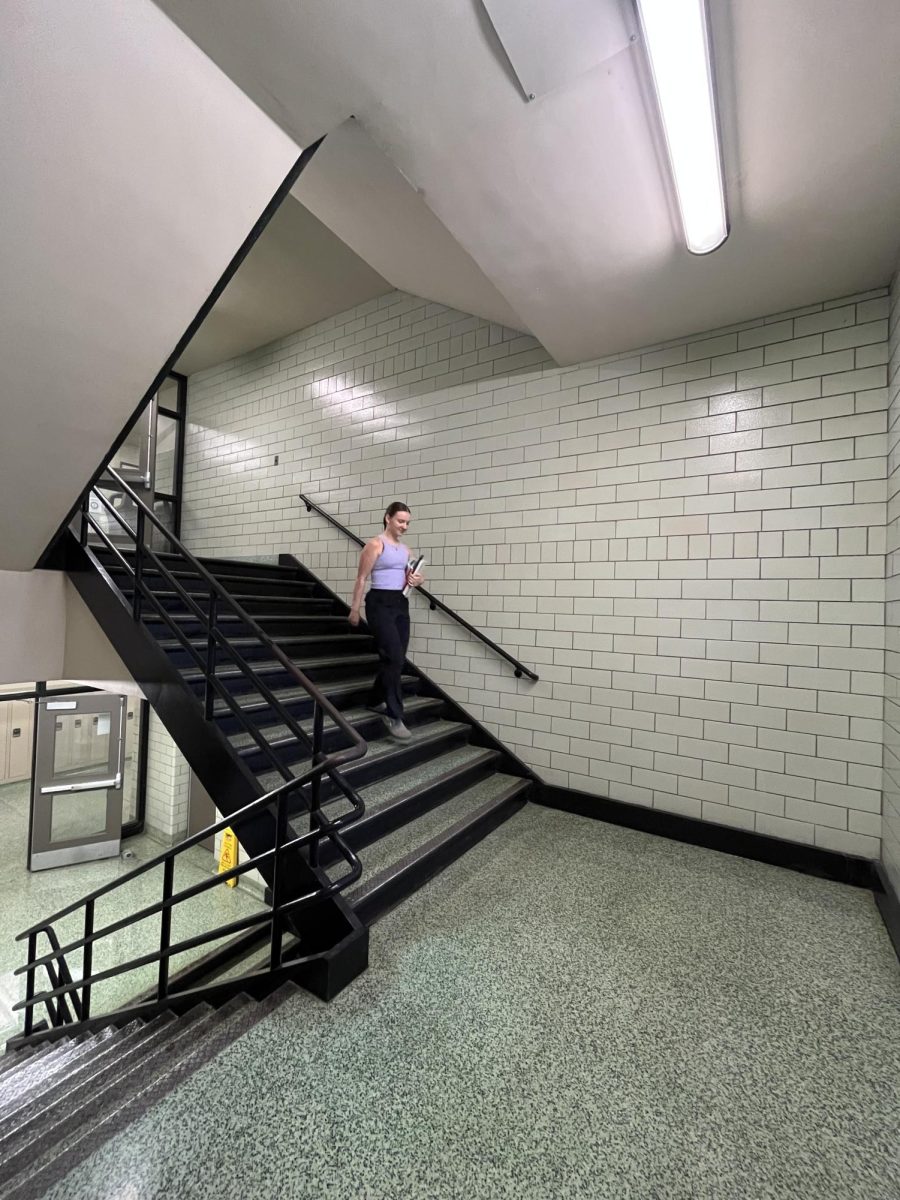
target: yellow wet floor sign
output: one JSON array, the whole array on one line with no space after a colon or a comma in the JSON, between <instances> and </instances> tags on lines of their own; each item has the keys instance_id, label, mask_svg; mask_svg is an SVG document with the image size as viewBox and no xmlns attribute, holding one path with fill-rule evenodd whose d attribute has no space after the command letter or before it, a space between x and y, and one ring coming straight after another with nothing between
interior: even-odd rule
<instances>
[{"instance_id":1,"label":"yellow wet floor sign","mask_svg":"<svg viewBox=\"0 0 900 1200\"><path fill-rule=\"evenodd\" d=\"M222 840L218 869L220 874L226 872L238 865L238 842L233 831L230 827L225 829ZM233 887L237 886L238 878L234 877L226 881L226 886Z\"/></svg>"}]
</instances>

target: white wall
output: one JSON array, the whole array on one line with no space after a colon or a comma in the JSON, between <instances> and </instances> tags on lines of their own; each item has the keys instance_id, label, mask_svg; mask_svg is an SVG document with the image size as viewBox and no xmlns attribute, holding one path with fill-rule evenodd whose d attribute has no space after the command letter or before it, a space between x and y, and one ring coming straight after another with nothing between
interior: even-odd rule
<instances>
[{"instance_id":1,"label":"white wall","mask_svg":"<svg viewBox=\"0 0 900 1200\"><path fill-rule=\"evenodd\" d=\"M94 617L69 579L63 575L65 583L65 646L62 665L56 677L65 679L93 681L98 687L108 683L111 690L142 694Z\"/></svg>"},{"instance_id":2,"label":"white wall","mask_svg":"<svg viewBox=\"0 0 900 1200\"><path fill-rule=\"evenodd\" d=\"M573 368L559 369L530 338L398 292L190 379L184 535L196 553L246 554L293 550L330 585L349 595L356 553L294 499L301 487L361 534L376 531L386 502L404 498L413 509L411 544L428 552L431 588L542 676L538 685L513 679L510 669L446 619L416 603L411 657L549 781L601 795L874 858L879 852L882 748L887 297L883 289Z\"/></svg>"},{"instance_id":3,"label":"white wall","mask_svg":"<svg viewBox=\"0 0 900 1200\"><path fill-rule=\"evenodd\" d=\"M71 582L62 571L0 572L0 611L4 619L0 636L0 683L15 683L63 679L80 681L112 690L141 694L126 668Z\"/></svg>"},{"instance_id":4,"label":"white wall","mask_svg":"<svg viewBox=\"0 0 900 1200\"><path fill-rule=\"evenodd\" d=\"M0 567L23 570L32 567L300 152L290 140L149 0L9 0L0 11L4 67L0 81L0 159L4 178L0 247L0 400L4 431L0 448Z\"/></svg>"},{"instance_id":5,"label":"white wall","mask_svg":"<svg viewBox=\"0 0 900 1200\"><path fill-rule=\"evenodd\" d=\"M897 271L891 289L889 387L888 478L886 586L886 637L884 782L883 865L895 889L900 893L900 271Z\"/></svg>"},{"instance_id":6,"label":"white wall","mask_svg":"<svg viewBox=\"0 0 900 1200\"><path fill-rule=\"evenodd\" d=\"M65 648L66 604L65 576L61 572L47 571L19 572L0 570L0 612L2 619L0 630L0 683L13 683L62 678Z\"/></svg>"}]
</instances>

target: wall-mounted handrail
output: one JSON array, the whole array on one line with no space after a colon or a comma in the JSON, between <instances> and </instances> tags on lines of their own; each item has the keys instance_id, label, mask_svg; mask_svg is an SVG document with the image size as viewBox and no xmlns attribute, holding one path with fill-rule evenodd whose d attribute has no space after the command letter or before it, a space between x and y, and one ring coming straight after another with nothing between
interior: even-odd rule
<instances>
[{"instance_id":1,"label":"wall-mounted handrail","mask_svg":"<svg viewBox=\"0 0 900 1200\"><path fill-rule=\"evenodd\" d=\"M133 870L27 928L16 939L28 941L28 961L15 972L26 975L26 996L15 1008L25 1010L25 1036L32 1034L35 1008L44 1003L53 1027L89 1019L92 986L153 962L159 965L157 1001L169 996L169 961L173 956L264 923L270 926L270 970L282 965L282 928L284 916L336 893L356 881L363 871L358 857L339 832L365 812L362 799L336 768L365 755L368 744L335 706L165 525L114 469L107 469L105 477L133 502L138 517L133 528L98 489L84 493L81 512L81 544L87 547L89 529L110 549L133 583L132 600L119 593L122 603L130 608L135 621L141 621L145 606L153 609L206 678L205 717L212 720L214 695L220 697L286 782ZM175 907L215 886L223 885L266 862L272 865L272 907L175 943L171 939L171 913ZM236 830L274 808L275 844L232 868L175 892L173 887L175 858L228 827ZM311 751L309 768L294 777L216 674L220 653L238 668L296 738ZM313 701L312 736L297 722L217 624L223 608L231 611ZM159 948L99 972L92 971L93 946L101 940L154 915L160 918ZM93 927L96 901L160 865L163 869L162 899L101 927ZM348 869L337 878L317 877L315 886L298 896L282 899L287 855L308 851L310 867L317 867L321 840L328 839ZM148 569L160 575L198 621L206 641L205 653L198 650L144 580ZM173 546L180 564L209 591L206 612L144 537L148 522ZM133 562L121 552L89 510L94 497L135 545ZM351 808L329 818L322 812L321 781L326 775ZM287 802L301 793L310 824L307 832L297 835L287 827ZM60 945L54 923L83 909L83 935ZM350 744L327 755L323 752L326 715ZM82 949L82 978L73 980L65 956ZM37 993L34 980L40 967L45 970L50 987ZM42 933L47 937L51 952L38 955L37 938Z\"/></svg>"},{"instance_id":2,"label":"wall-mounted handrail","mask_svg":"<svg viewBox=\"0 0 900 1200\"><path fill-rule=\"evenodd\" d=\"M538 680L539 676L506 651L481 631L427 590L420 586L416 590L427 599L431 610L439 609L484 643L495 653L514 666L514 673L517 678L525 676L534 681ZM306 507L307 511L315 511L334 527L361 547L366 545L364 540L355 534L319 505L301 492L299 497Z\"/></svg>"}]
</instances>

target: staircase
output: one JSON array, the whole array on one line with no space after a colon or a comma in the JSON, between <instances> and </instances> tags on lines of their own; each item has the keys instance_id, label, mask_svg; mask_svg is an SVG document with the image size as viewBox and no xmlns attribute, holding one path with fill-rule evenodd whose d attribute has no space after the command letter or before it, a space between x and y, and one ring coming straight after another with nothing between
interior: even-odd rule
<instances>
[{"instance_id":1,"label":"staircase","mask_svg":"<svg viewBox=\"0 0 900 1200\"><path fill-rule=\"evenodd\" d=\"M363 877L344 897L365 924L370 924L519 809L532 786L531 774L443 693L410 665L403 678L405 719L413 738L400 744L387 736L383 719L363 707L378 663L371 634L348 625L346 607L300 564L270 565L218 559L199 559L200 564L320 690L369 745L366 755L340 770L365 805L365 815L344 830L344 841L362 857ZM237 615L224 613L217 619L233 647L247 660L278 702L278 709L236 667L222 666L216 673L237 701L242 715L277 758L281 771L222 698L213 701L210 720L230 748L236 766L252 775L259 796L282 784L285 770L298 775L309 767L309 753L280 718L285 711L313 736L312 700ZM206 676L164 618L143 605L141 624L200 710L206 690ZM142 579L196 651L205 655L208 639L201 622L160 572L144 569ZM200 605L208 603L208 586L177 555L157 554L157 558ZM132 603L135 589L128 569L108 549L92 554L124 601ZM306 828L307 810L301 795L287 818L298 835ZM333 785L324 780L321 799L323 815L343 800ZM340 729L325 729L323 747L326 753L340 746ZM332 864L326 848L320 865L326 871Z\"/></svg>"},{"instance_id":2,"label":"staircase","mask_svg":"<svg viewBox=\"0 0 900 1200\"><path fill-rule=\"evenodd\" d=\"M0 1192L6 1200L35 1200L82 1159L139 1116L299 990L288 983L259 1002L242 993L217 1010L202 1002L181 1015L165 1010L149 1021L131 1020L119 1027L110 1023L98 1030L22 1048L0 1061Z\"/></svg>"},{"instance_id":3,"label":"staircase","mask_svg":"<svg viewBox=\"0 0 900 1200\"><path fill-rule=\"evenodd\" d=\"M346 605L294 558L283 555L277 564L192 556L112 469L109 477L135 506L132 527L99 488L85 495L78 523L60 537L51 564L65 570L223 816L267 882L272 903L270 965L240 980L258 999L287 978L328 999L367 965L368 926L521 808L538 781L530 771L409 662L402 680L410 741L399 743L388 737L383 718L363 707L379 661L369 632L349 625ZM236 993L233 972L228 985L214 982L229 965L229 948L170 982L166 965L170 956L164 922L159 944L160 982L155 1002L161 1006L179 991L181 1012L200 997L224 1004ZM28 929L29 961L41 969L45 960L34 949L44 935L51 944L50 995L30 973L29 1014L45 1003L52 1027L65 1020L65 956L47 919ZM233 960L256 957L267 931L258 924L234 945ZM85 943L93 942L93 897L84 898ZM184 899L168 891L153 912ZM105 524L92 515L98 507L106 509ZM60 966L60 981L54 981L53 962Z\"/></svg>"}]
</instances>

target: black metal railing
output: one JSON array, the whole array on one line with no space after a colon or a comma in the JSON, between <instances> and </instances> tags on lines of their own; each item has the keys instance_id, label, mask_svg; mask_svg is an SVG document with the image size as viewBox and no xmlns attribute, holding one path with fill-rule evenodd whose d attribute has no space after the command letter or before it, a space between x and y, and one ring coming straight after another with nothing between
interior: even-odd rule
<instances>
[{"instance_id":1,"label":"black metal railing","mask_svg":"<svg viewBox=\"0 0 900 1200\"><path fill-rule=\"evenodd\" d=\"M284 916L340 891L361 876L359 860L337 831L360 814L352 811L287 839L287 805L289 794L330 770L328 760L311 767L305 774L286 783L115 880L32 925L17 936L17 940L28 939L28 961L14 972L27 975L25 999L14 1005L14 1011L25 1010L24 1036L32 1034L35 1008L44 1004L52 1027L90 1019L92 988L102 982L154 963L158 964L156 1003L169 997L169 960L174 956L256 927L268 925L270 932L269 970L281 967ZM171 941L171 918L174 907L268 862L273 862L272 906L177 942ZM175 860L179 855L229 827L236 831L248 820L270 813L275 806L275 845L229 869L176 892L173 888ZM350 867L337 879L320 884L301 895L282 900L282 877L285 855L316 846L327 837ZM101 940L156 915L160 917L159 948L97 973L92 970L93 947ZM163 867L162 899L95 930L94 923L96 902L159 866ZM53 925L83 909L83 935L60 945ZM66 956L83 950L81 978L72 979ZM37 993L35 975L44 967L51 987ZM45 934L51 946L50 952L38 956L38 937Z\"/></svg>"},{"instance_id":2,"label":"black metal railing","mask_svg":"<svg viewBox=\"0 0 900 1200\"><path fill-rule=\"evenodd\" d=\"M168 966L172 956L265 923L270 923L270 970L281 967L284 915L341 891L361 877L361 863L339 832L364 814L363 801L337 768L366 754L368 744L330 701L166 526L115 471L108 468L104 479L136 506L134 529L103 493L104 481L82 498L79 533L81 544L87 547L91 531L112 554L134 586L129 603L134 621L142 621L149 605L205 676L203 706L205 718L212 720L216 696L286 782L133 871L25 929L16 940L28 940L28 962L15 973L27 975L25 999L14 1007L25 1010L25 1035L32 1033L35 1009L43 1004L53 1027L89 1019L93 985L152 963L159 963L157 1001L169 995ZM173 907L263 864L271 864L272 908L175 943L171 942L171 916ZM273 846L210 879L173 893L175 858L227 827L235 829L266 814L275 818ZM216 673L226 660L244 676L285 726L310 752L310 768L295 777ZM288 711L218 624L224 612L230 612L308 695L313 702L311 735ZM97 942L156 914L161 918L158 949L97 973L92 973L92 949ZM95 902L160 864L164 869L161 901L95 930ZM337 879L312 871L318 884L303 895L284 900L285 856L305 853L311 868L318 868L321 842L326 839L332 844L329 862L345 862L347 869ZM201 627L205 650L198 649L144 579L149 569L164 579ZM207 592L203 606L147 541L147 523L172 546L177 568L186 569ZM133 557L125 556L91 511L91 500L99 503L133 546ZM61 946L53 926L83 908L83 936ZM288 838L288 805L299 797L309 817L309 832ZM332 802L343 797L350 807L330 818L322 810L322 780L327 776L333 785ZM349 744L324 756L325 718L334 724ZM65 956L82 949L81 979L73 979ZM50 987L36 992L36 971L45 968ZM51 951L38 956L38 939L45 936Z\"/></svg>"},{"instance_id":3,"label":"black metal railing","mask_svg":"<svg viewBox=\"0 0 900 1200\"><path fill-rule=\"evenodd\" d=\"M539 675L515 658L480 630L423 587L416 590L427 599L431 610L440 610L485 644L496 654L512 665L517 678L525 676L534 681L539 680ZM365 541L350 530L313 500L301 493L299 497L306 507L307 511L314 511L351 540L361 547L365 546Z\"/></svg>"}]
</instances>

